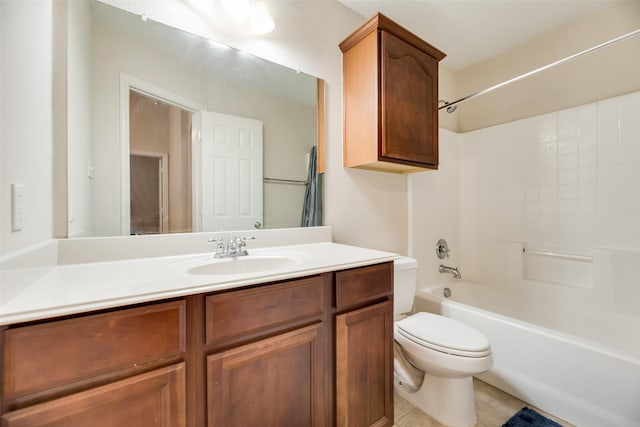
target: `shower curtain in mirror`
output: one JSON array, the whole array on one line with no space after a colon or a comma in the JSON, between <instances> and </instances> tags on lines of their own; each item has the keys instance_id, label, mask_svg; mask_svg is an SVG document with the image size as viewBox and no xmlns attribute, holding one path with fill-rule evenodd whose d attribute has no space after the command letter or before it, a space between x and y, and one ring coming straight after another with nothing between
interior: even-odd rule
<instances>
[{"instance_id":1,"label":"shower curtain in mirror","mask_svg":"<svg viewBox=\"0 0 640 427\"><path fill-rule=\"evenodd\" d=\"M301 226L305 227L322 225L322 175L318 174L317 169L317 147L315 146L311 148L309 163L308 176L303 205L302 214Z\"/></svg>"}]
</instances>

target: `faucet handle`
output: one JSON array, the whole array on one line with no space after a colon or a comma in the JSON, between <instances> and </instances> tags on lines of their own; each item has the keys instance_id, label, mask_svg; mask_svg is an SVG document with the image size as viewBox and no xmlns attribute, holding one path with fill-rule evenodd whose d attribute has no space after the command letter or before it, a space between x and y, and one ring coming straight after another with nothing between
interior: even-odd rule
<instances>
[{"instance_id":1,"label":"faucet handle","mask_svg":"<svg viewBox=\"0 0 640 427\"><path fill-rule=\"evenodd\" d=\"M207 239L207 243L216 243L216 253L217 255L222 254L225 252L224 238L217 239L213 238L209 238L211 239Z\"/></svg>"},{"instance_id":2,"label":"faucet handle","mask_svg":"<svg viewBox=\"0 0 640 427\"><path fill-rule=\"evenodd\" d=\"M436 253L439 259L449 258L450 250L448 246L448 243L443 239L439 239L437 243L436 249Z\"/></svg>"},{"instance_id":3,"label":"faucet handle","mask_svg":"<svg viewBox=\"0 0 640 427\"><path fill-rule=\"evenodd\" d=\"M257 239L253 236L248 236L246 237L236 237L237 241L237 249L238 255L248 255L248 253L246 249L246 241L249 240L253 240Z\"/></svg>"}]
</instances>

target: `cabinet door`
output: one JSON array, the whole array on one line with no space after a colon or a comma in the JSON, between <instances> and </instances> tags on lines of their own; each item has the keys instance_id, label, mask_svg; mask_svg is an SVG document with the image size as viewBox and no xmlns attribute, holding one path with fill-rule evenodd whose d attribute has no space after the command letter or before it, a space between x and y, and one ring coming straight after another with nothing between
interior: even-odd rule
<instances>
[{"instance_id":1,"label":"cabinet door","mask_svg":"<svg viewBox=\"0 0 640 427\"><path fill-rule=\"evenodd\" d=\"M3 427L87 427L111 427L134 426L138 427L165 426L185 427L185 377L184 364L181 363L82 392L8 413L3 416Z\"/></svg>"},{"instance_id":2,"label":"cabinet door","mask_svg":"<svg viewBox=\"0 0 640 427\"><path fill-rule=\"evenodd\" d=\"M258 426L268 427L295 426L324 426L326 406L324 401L326 392L324 378L326 360L323 356L326 350L323 324L319 323L209 356L207 360L207 386L208 426L235 427Z\"/></svg>"},{"instance_id":3,"label":"cabinet door","mask_svg":"<svg viewBox=\"0 0 640 427\"><path fill-rule=\"evenodd\" d=\"M383 159L421 166L433 167L437 168L438 162L437 125L438 121L437 99L438 95L437 78L438 67L437 60L410 44L387 32L381 31L381 106L382 118L381 155Z\"/></svg>"},{"instance_id":4,"label":"cabinet door","mask_svg":"<svg viewBox=\"0 0 640 427\"><path fill-rule=\"evenodd\" d=\"M392 350L393 328L393 301L388 301L336 316L336 406L338 427L390 426L393 422L393 355Z\"/></svg>"}]
</instances>

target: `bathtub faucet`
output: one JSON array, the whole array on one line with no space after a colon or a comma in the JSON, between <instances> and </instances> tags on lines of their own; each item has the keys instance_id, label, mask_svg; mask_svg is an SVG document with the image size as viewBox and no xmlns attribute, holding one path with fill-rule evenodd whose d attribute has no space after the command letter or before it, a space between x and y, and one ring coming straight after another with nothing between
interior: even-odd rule
<instances>
[{"instance_id":1,"label":"bathtub faucet","mask_svg":"<svg viewBox=\"0 0 640 427\"><path fill-rule=\"evenodd\" d=\"M443 264L442 263L439 267L439 272L442 273L450 273L452 274L454 279L459 279L462 277L460 272L458 268L456 267L450 267Z\"/></svg>"}]
</instances>

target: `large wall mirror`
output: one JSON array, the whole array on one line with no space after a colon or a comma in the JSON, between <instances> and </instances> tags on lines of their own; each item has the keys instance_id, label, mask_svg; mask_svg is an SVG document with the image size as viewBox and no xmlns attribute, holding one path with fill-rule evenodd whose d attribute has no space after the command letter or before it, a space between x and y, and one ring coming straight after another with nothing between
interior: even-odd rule
<instances>
[{"instance_id":1,"label":"large wall mirror","mask_svg":"<svg viewBox=\"0 0 640 427\"><path fill-rule=\"evenodd\" d=\"M68 237L108 236L138 234L296 227L301 226L308 182L315 177L315 159L319 125L323 126L318 106L323 104L322 84L314 77L141 17L95 0L67 1L66 9L67 53L66 64L68 224Z\"/></svg>"}]
</instances>

